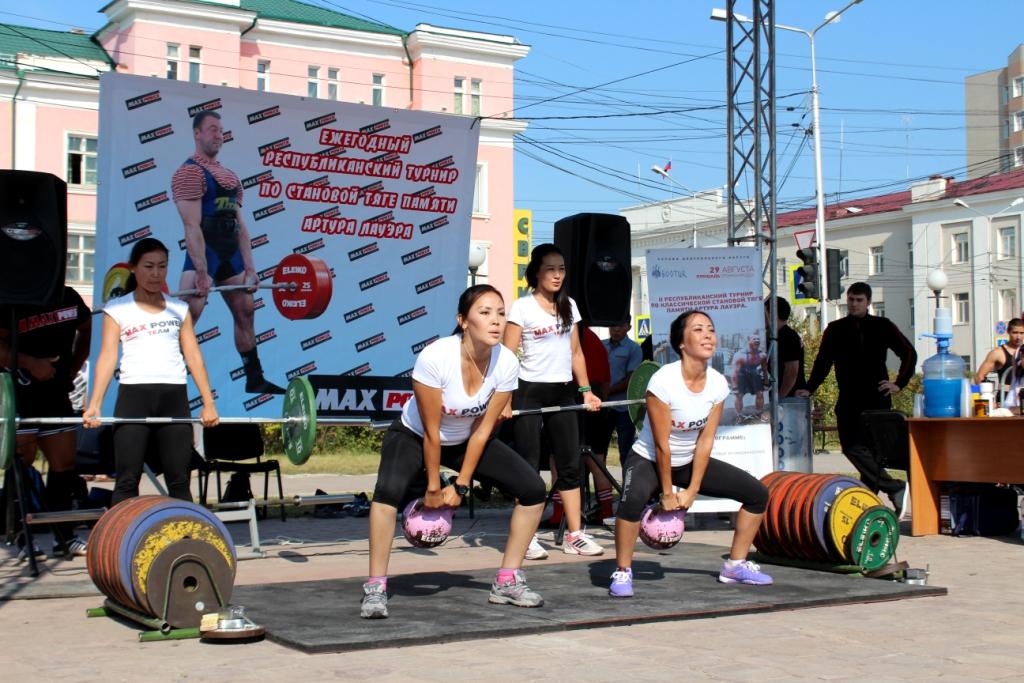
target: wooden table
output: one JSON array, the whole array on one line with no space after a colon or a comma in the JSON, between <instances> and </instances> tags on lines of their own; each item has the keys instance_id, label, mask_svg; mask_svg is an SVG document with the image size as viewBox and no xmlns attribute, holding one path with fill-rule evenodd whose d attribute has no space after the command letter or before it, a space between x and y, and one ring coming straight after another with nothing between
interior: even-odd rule
<instances>
[{"instance_id":1,"label":"wooden table","mask_svg":"<svg viewBox=\"0 0 1024 683\"><path fill-rule=\"evenodd\" d=\"M952 418L908 418L910 455L910 482L912 525L912 536L939 534L939 498L941 482L1024 483L1024 417Z\"/></svg>"}]
</instances>

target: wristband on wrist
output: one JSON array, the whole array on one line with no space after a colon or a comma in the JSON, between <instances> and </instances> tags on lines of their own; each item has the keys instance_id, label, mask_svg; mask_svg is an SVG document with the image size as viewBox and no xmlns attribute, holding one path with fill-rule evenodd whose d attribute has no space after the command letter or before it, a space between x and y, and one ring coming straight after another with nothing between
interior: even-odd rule
<instances>
[{"instance_id":1,"label":"wristband on wrist","mask_svg":"<svg viewBox=\"0 0 1024 683\"><path fill-rule=\"evenodd\" d=\"M578 391L580 394L585 393L591 391L592 387L589 385L579 386Z\"/></svg>"}]
</instances>

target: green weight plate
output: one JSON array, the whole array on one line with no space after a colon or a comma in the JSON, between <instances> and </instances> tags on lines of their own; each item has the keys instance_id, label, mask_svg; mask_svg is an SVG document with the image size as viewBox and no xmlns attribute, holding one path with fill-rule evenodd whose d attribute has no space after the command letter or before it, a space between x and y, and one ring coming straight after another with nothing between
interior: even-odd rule
<instances>
[{"instance_id":1,"label":"green weight plate","mask_svg":"<svg viewBox=\"0 0 1024 683\"><path fill-rule=\"evenodd\" d=\"M626 394L627 400L645 400L647 386L651 378L661 365L653 361L643 361L632 374L628 383ZM641 429L646 410L644 403L628 405L628 412L631 420L637 429Z\"/></svg>"},{"instance_id":2,"label":"green weight plate","mask_svg":"<svg viewBox=\"0 0 1024 683\"><path fill-rule=\"evenodd\" d=\"M7 469L13 462L15 453L16 435L16 419L14 388L10 374L6 372L0 372L0 420L4 421L0 427L0 468Z\"/></svg>"},{"instance_id":3,"label":"green weight plate","mask_svg":"<svg viewBox=\"0 0 1024 683\"><path fill-rule=\"evenodd\" d=\"M886 565L892 557L898 543L899 533L898 522L893 512L881 504L864 511L858 519L848 539L850 561L868 571L873 571Z\"/></svg>"},{"instance_id":4,"label":"green weight plate","mask_svg":"<svg viewBox=\"0 0 1024 683\"><path fill-rule=\"evenodd\" d=\"M290 381L285 394L282 415L286 419L299 418L298 421L287 422L282 425L282 432L285 451L289 461L296 465L303 465L310 457L316 437L316 413L315 394L311 384L306 377L299 376Z\"/></svg>"}]
</instances>

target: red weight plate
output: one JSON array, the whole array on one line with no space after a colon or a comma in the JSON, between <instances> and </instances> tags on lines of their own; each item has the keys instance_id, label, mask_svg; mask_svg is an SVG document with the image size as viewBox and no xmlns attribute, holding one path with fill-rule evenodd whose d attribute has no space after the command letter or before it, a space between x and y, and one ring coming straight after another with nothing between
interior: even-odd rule
<instances>
[{"instance_id":1,"label":"red weight plate","mask_svg":"<svg viewBox=\"0 0 1024 683\"><path fill-rule=\"evenodd\" d=\"M785 509L787 502L788 493L802 475L790 473L780 479L778 485L773 493L773 503L769 509L769 526L774 556L788 557L788 548L789 542L787 531L784 527Z\"/></svg>"},{"instance_id":2,"label":"red weight plate","mask_svg":"<svg viewBox=\"0 0 1024 683\"><path fill-rule=\"evenodd\" d=\"M800 519L800 515L806 496L807 491L814 485L814 475L807 474L794 486L790 498L787 513L786 522L791 541L790 557L801 558L805 556L804 548L805 536Z\"/></svg>"},{"instance_id":3,"label":"red weight plate","mask_svg":"<svg viewBox=\"0 0 1024 683\"><path fill-rule=\"evenodd\" d=\"M323 301L324 296L320 291L322 287L322 276L318 271L327 266L318 259L312 259L300 254L291 254L284 257L275 270L273 281L275 285L285 284L294 286L294 289L273 289L273 298L275 307L288 320L297 320L313 318L321 314L326 306ZM329 303L331 293L329 288L326 298ZM317 307L321 307L318 312Z\"/></svg>"},{"instance_id":4,"label":"red weight plate","mask_svg":"<svg viewBox=\"0 0 1024 683\"><path fill-rule=\"evenodd\" d=\"M786 490L780 504L780 509L777 516L779 537L782 547L784 557L796 557L795 547L798 543L794 530L790 524L791 512L796 499L796 495L805 482L808 475L804 474L797 474L790 485Z\"/></svg>"},{"instance_id":5,"label":"red weight plate","mask_svg":"<svg viewBox=\"0 0 1024 683\"><path fill-rule=\"evenodd\" d=\"M784 479L785 473L776 471L768 474L761 480L768 487L768 503L757 534L755 538L755 543L759 551L766 555L773 556L775 551L774 534L770 522L771 517L770 512L776 500L776 489Z\"/></svg>"},{"instance_id":6,"label":"red weight plate","mask_svg":"<svg viewBox=\"0 0 1024 683\"><path fill-rule=\"evenodd\" d=\"M327 308L331 301L333 293L333 279L331 271L328 265L322 260L315 258L308 258L313 266L317 279L317 287L315 288L310 315L305 318L310 319L320 316Z\"/></svg>"}]
</instances>

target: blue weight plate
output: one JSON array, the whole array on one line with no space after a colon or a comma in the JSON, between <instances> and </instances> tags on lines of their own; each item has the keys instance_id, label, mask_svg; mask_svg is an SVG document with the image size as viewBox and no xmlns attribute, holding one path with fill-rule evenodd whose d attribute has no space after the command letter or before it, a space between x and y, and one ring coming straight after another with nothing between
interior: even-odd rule
<instances>
[{"instance_id":1,"label":"blue weight plate","mask_svg":"<svg viewBox=\"0 0 1024 683\"><path fill-rule=\"evenodd\" d=\"M829 509L840 492L848 488L856 486L863 486L862 482L851 477L837 475L829 479L828 483L821 488L815 498L813 505L813 529L818 544L825 557L831 557L834 553L829 535L826 529Z\"/></svg>"}]
</instances>

